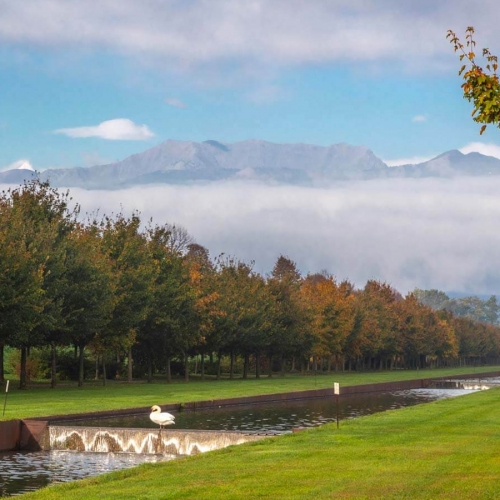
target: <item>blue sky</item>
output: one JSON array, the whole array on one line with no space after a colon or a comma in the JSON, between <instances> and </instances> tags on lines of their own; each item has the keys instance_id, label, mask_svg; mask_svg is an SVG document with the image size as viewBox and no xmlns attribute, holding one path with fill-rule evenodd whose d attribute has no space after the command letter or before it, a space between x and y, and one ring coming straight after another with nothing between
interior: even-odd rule
<instances>
[{"instance_id":1,"label":"blue sky","mask_svg":"<svg viewBox=\"0 0 500 500\"><path fill-rule=\"evenodd\" d=\"M445 38L448 27L462 35L467 25L476 26L478 45L500 50L500 35L496 27L500 14L500 5L496 1L480 0L473 5L461 0L307 0L145 0L105 0L98 2L79 0L0 0L0 169L27 161L35 168L86 166L122 159L168 139L236 141L255 138L284 143L302 142L324 145L342 142L370 147L380 158L394 163L413 158L428 158L450 149L476 150L500 157L500 131L491 127L480 137L479 128L470 118L471 107L461 96L458 58Z\"/></svg>"}]
</instances>

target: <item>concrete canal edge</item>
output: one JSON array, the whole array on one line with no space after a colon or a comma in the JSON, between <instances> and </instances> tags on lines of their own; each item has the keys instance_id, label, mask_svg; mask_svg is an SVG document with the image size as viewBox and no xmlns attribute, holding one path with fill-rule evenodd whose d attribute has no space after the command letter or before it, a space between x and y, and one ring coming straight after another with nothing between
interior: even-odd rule
<instances>
[{"instance_id":1,"label":"concrete canal edge","mask_svg":"<svg viewBox=\"0 0 500 500\"><path fill-rule=\"evenodd\" d=\"M18 450L37 451L43 449L47 449L47 431L49 422L40 420L12 420L4 422L0 422L0 452Z\"/></svg>"},{"instance_id":2,"label":"concrete canal edge","mask_svg":"<svg viewBox=\"0 0 500 500\"><path fill-rule=\"evenodd\" d=\"M0 451L27 450L33 451L49 449L48 438L48 429L49 425L57 422L95 418L145 413L150 412L150 407L141 407L127 409L42 417L24 420L12 420L0 422ZM235 398L202 401L179 404L162 404L162 409L166 411L177 411L181 409L188 411L275 402L282 402L298 400L333 397L334 393L332 388L273 394ZM350 386L340 387L340 397L345 396L378 392L416 389L429 387L431 383L444 378L448 380L470 378L483 378L500 376L500 370L495 372L477 373L434 378Z\"/></svg>"}]
</instances>

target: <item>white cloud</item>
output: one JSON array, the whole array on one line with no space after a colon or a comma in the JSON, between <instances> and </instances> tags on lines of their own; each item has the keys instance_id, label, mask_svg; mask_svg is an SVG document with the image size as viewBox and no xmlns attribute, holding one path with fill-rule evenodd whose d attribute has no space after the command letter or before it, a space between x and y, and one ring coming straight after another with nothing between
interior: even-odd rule
<instances>
[{"instance_id":1,"label":"white cloud","mask_svg":"<svg viewBox=\"0 0 500 500\"><path fill-rule=\"evenodd\" d=\"M391 167L409 164L417 164L425 162L437 156L437 154L433 154L435 155L423 156L404 157L393 159L383 160L387 165Z\"/></svg>"},{"instance_id":2,"label":"white cloud","mask_svg":"<svg viewBox=\"0 0 500 500\"><path fill-rule=\"evenodd\" d=\"M35 170L28 159L20 159L7 166L0 169L0 171L4 171L16 169L24 169L33 171Z\"/></svg>"},{"instance_id":3,"label":"white cloud","mask_svg":"<svg viewBox=\"0 0 500 500\"><path fill-rule=\"evenodd\" d=\"M296 261L302 274L327 269L340 279L347 278L361 286L371 278L387 281L403 293L416 287L479 293L500 293L500 233L497 228L500 217L500 177L487 178L382 180L346 183L330 189L319 189L284 186L266 186L252 182L216 183L200 186L163 186L104 192L72 190L72 197L81 204L84 212L100 208L100 213L140 210L144 221L152 217L158 223L178 223L185 227L197 242L208 247L213 257L224 251L248 262L255 260L257 271L269 273L277 257L283 253Z\"/></svg>"},{"instance_id":4,"label":"white cloud","mask_svg":"<svg viewBox=\"0 0 500 500\"><path fill-rule=\"evenodd\" d=\"M426 69L442 66L442 57L455 60L451 48L444 38L447 28L474 25L494 53L499 44L497 24L499 9L497 0L483 0L471 9L468 0L441 0L437 2L402 2L398 0L315 0L308 2L301 0L194 0L187 2L167 2L160 0L141 2L134 0L103 0L97 9L93 2L82 0L29 0L17 1L1 0L0 40L12 46L45 46L60 51L62 47L113 51L142 61L148 57L171 66L172 62L183 68L214 63L264 64L268 66L327 63L348 60L363 61L394 60L409 66L417 64Z\"/></svg>"},{"instance_id":5,"label":"white cloud","mask_svg":"<svg viewBox=\"0 0 500 500\"><path fill-rule=\"evenodd\" d=\"M472 142L459 149L463 154L467 154L472 152L476 152L480 153L484 155L495 157L500 159L500 146L494 143L490 143Z\"/></svg>"},{"instance_id":6,"label":"white cloud","mask_svg":"<svg viewBox=\"0 0 500 500\"><path fill-rule=\"evenodd\" d=\"M425 115L417 115L413 117L412 117L411 121L417 123L421 123L427 121L427 119Z\"/></svg>"},{"instance_id":7,"label":"white cloud","mask_svg":"<svg viewBox=\"0 0 500 500\"><path fill-rule=\"evenodd\" d=\"M72 128L66 128L55 130L54 133L66 135L73 138L82 138L97 137L108 140L126 140L143 141L154 137L154 133L145 125L137 125L129 119L113 119L101 123L95 126L87 126Z\"/></svg>"},{"instance_id":8,"label":"white cloud","mask_svg":"<svg viewBox=\"0 0 500 500\"><path fill-rule=\"evenodd\" d=\"M187 106L184 102L177 98L168 98L164 101L170 106L175 107L180 109L184 109L188 107Z\"/></svg>"}]
</instances>

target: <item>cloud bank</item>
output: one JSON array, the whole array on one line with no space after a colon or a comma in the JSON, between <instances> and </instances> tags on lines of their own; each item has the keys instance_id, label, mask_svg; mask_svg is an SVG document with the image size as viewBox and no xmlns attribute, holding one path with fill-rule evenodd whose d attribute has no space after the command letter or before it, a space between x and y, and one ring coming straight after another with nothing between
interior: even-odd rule
<instances>
[{"instance_id":1,"label":"cloud bank","mask_svg":"<svg viewBox=\"0 0 500 500\"><path fill-rule=\"evenodd\" d=\"M54 133L68 136L74 138L83 138L96 137L108 140L120 140L143 141L152 138L155 134L145 125L137 125L132 121L128 119L112 119L101 123L95 126L87 126L72 128L64 128L53 131Z\"/></svg>"},{"instance_id":2,"label":"cloud bank","mask_svg":"<svg viewBox=\"0 0 500 500\"><path fill-rule=\"evenodd\" d=\"M473 152L477 152L488 156L492 156L500 159L500 146L494 143L490 143L472 142L461 148L460 151L465 154Z\"/></svg>"},{"instance_id":3,"label":"cloud bank","mask_svg":"<svg viewBox=\"0 0 500 500\"><path fill-rule=\"evenodd\" d=\"M284 254L296 261L302 273L315 272L326 269L340 279L348 278L360 287L371 278L388 282L404 293L416 287L475 293L500 293L500 233L497 228L500 212L500 178L463 178L450 180L423 179L366 181L341 184L334 188L320 189L284 186L269 186L247 182L235 183L216 183L198 186L174 186L146 187L112 192L72 190L72 195L82 206L84 212L100 209L100 213L140 210L145 221L151 216L158 223L175 223L183 225L197 242L209 248L212 256L225 252L248 262L253 261L258 272L269 273L279 255Z\"/></svg>"},{"instance_id":4,"label":"cloud bank","mask_svg":"<svg viewBox=\"0 0 500 500\"><path fill-rule=\"evenodd\" d=\"M411 164L409 165L414 165L428 161L437 156L438 154L426 156L416 156L399 158L388 160L383 160L389 167L405 165Z\"/></svg>"},{"instance_id":5,"label":"cloud bank","mask_svg":"<svg viewBox=\"0 0 500 500\"><path fill-rule=\"evenodd\" d=\"M497 23L500 8L496 0L482 0L470 8L470 2L463 0L404 2L397 0L314 0L307 2L300 0L195 0L183 2L152 0L146 2L103 0L97 4L83 0L25 0L21 1L0 0L0 41L16 46L43 46L59 50L63 48L109 50L139 60L151 58L184 68L215 63L231 63L238 61L244 65L266 64L283 66L351 61L394 60L408 67L417 63L426 71L442 57L453 57L444 37L447 29L452 28L458 32L473 24L492 50L499 46Z\"/></svg>"}]
</instances>

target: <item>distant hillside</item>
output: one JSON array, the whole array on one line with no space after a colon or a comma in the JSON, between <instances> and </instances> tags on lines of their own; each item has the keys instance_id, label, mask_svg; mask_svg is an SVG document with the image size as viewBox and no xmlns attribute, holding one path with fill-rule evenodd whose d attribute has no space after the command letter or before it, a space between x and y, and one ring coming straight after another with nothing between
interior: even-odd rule
<instances>
[{"instance_id":1,"label":"distant hillside","mask_svg":"<svg viewBox=\"0 0 500 500\"><path fill-rule=\"evenodd\" d=\"M450 151L422 164L389 167L368 148L341 143L326 147L306 144L277 144L259 140L251 140L234 143L224 143L213 140L202 142L168 140L152 148L115 163L84 168L54 169L40 173L41 180L49 179L52 185L58 187L80 187L90 189L113 189L146 184L176 184L239 179L298 185L320 186L329 185L337 181L386 178L453 177L467 175L481 176L500 175L500 160L477 153L463 154L458 151ZM35 175L30 170L18 169L0 172L0 183L19 183Z\"/></svg>"},{"instance_id":2,"label":"distant hillside","mask_svg":"<svg viewBox=\"0 0 500 500\"><path fill-rule=\"evenodd\" d=\"M464 154L457 150L453 150L444 153L428 161L415 165L407 165L396 167L395 171L399 176L408 177L445 177L468 176L483 176L500 175L500 160L494 157L486 156L476 152Z\"/></svg>"}]
</instances>

